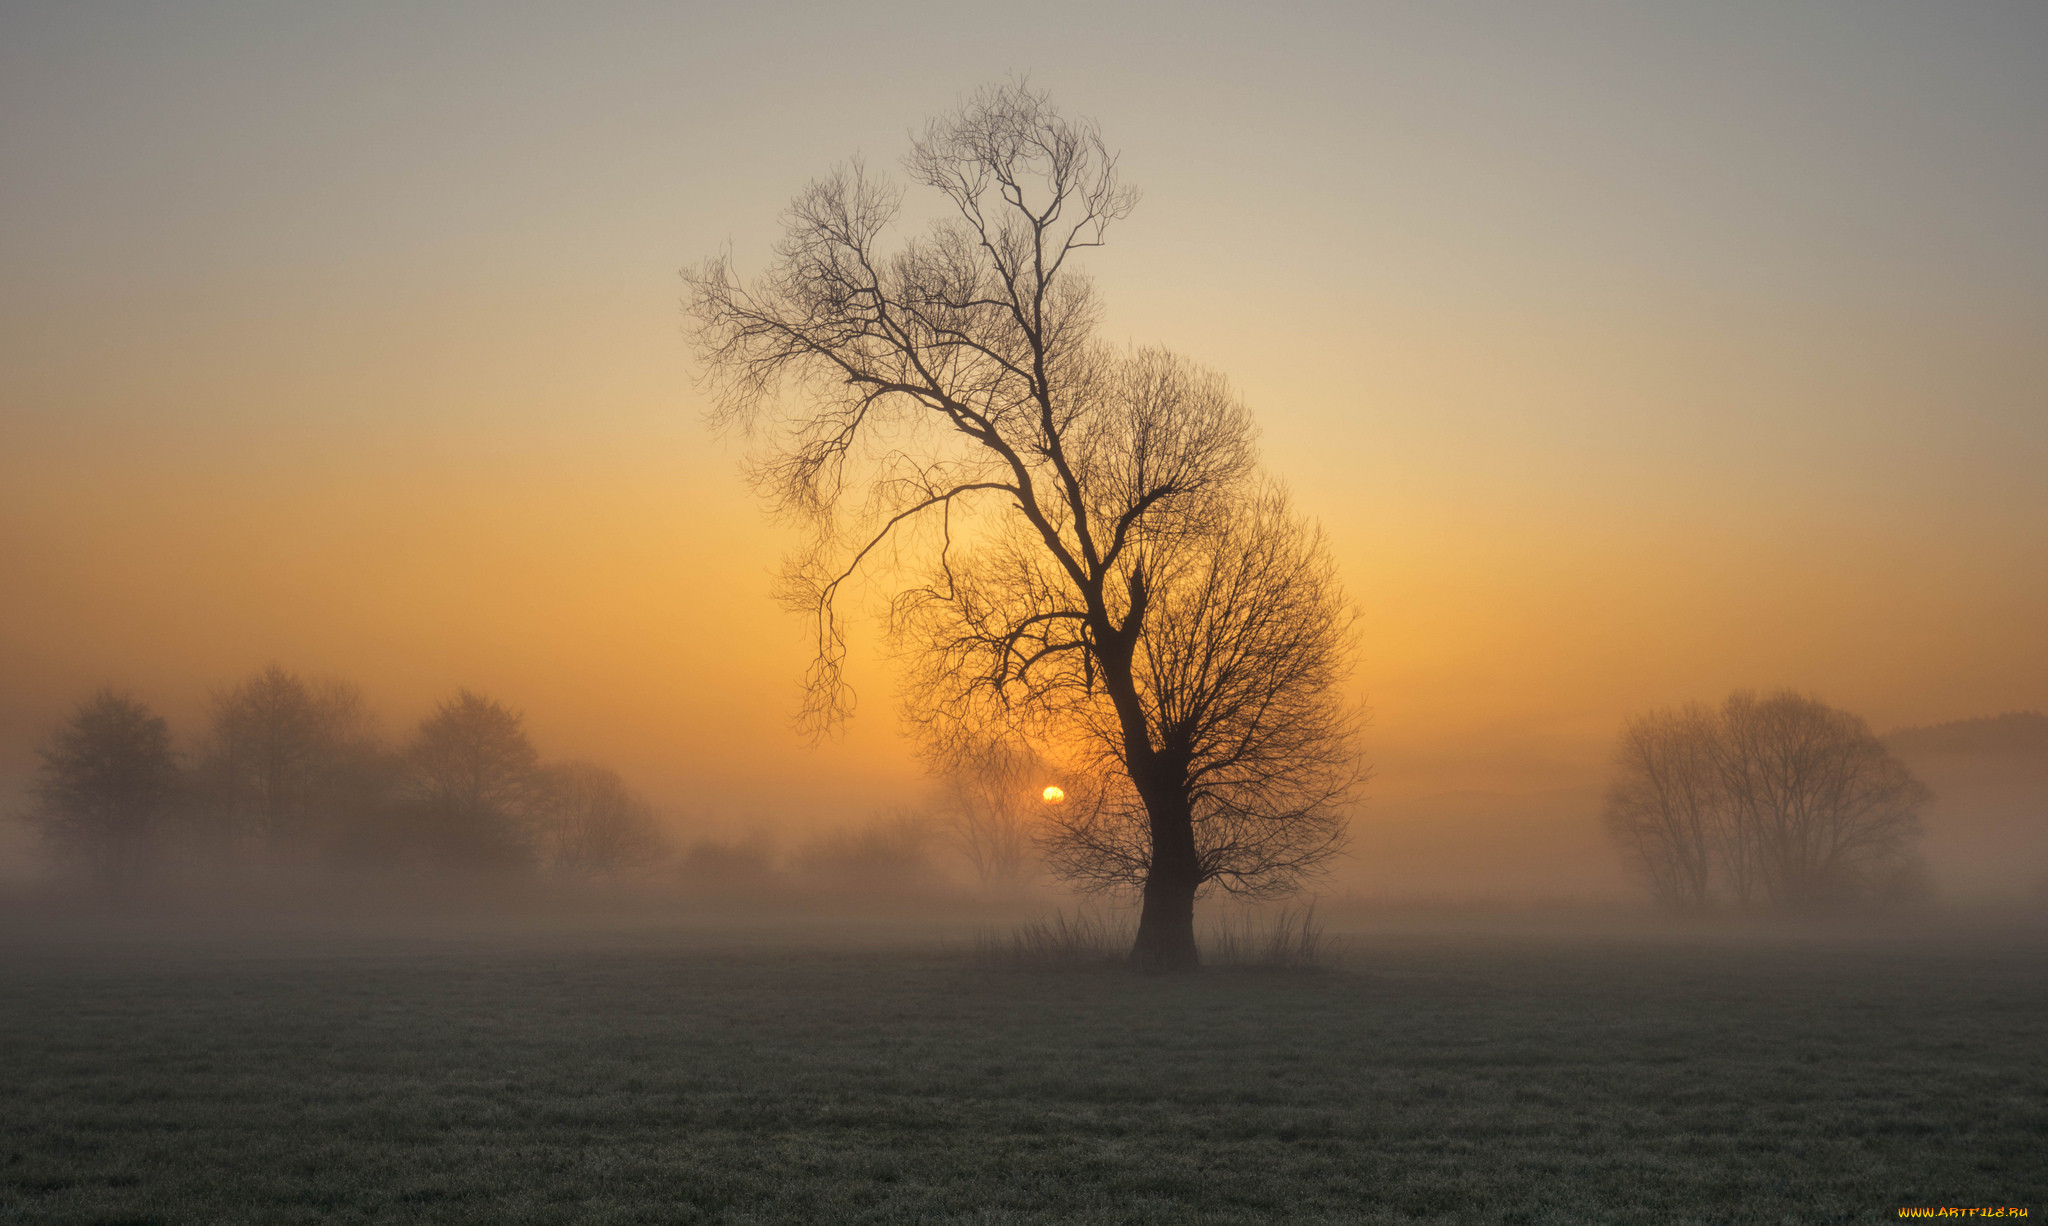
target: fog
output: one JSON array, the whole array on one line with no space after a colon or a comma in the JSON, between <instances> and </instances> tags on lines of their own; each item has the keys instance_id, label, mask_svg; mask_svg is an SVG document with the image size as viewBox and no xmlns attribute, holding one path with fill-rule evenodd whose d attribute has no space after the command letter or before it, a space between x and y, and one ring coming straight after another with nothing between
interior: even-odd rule
<instances>
[{"instance_id":1,"label":"fog","mask_svg":"<svg viewBox=\"0 0 2048 1226\"><path fill-rule=\"evenodd\" d=\"M562 820L543 804L525 815L515 853L348 833L425 820L396 795L318 814L318 831L269 845L211 781L222 751L219 730L189 719L172 726L172 746L187 787L151 842L152 863L112 893L100 886L34 820L34 776L19 777L0 838L0 897L12 922L69 915L241 925L365 925L384 932L421 924L510 922L529 935L559 921L573 929L597 920L698 926L734 923L820 936L841 920L950 933L1052 913L1124 914L1131 896L1078 894L1049 871L1035 843L1045 804L1034 778L1004 779L1000 813L978 810L942 778L913 779L868 813L707 803L704 797L626 779L629 799L647 798L648 840L620 852L568 856L549 833ZM1770 920L1733 911L1687 917L1657 908L1601 820L1611 769L1572 787L1523 792L1468 790L1383 798L1370 785L1350 816L1349 849L1288 906L1312 903L1347 927L1491 917L1510 926L1576 917L1577 925L1660 932L1672 924ZM1903 905L1843 912L1841 922L1940 928L1999 913L2032 924L2048 905L2048 718L2035 712L1896 729L1881 739L1931 791L1913 850L1927 871L1926 890ZM360 734L397 780L421 734L367 709ZM1243 911L1219 890L1202 905L1210 916ZM991 866L984 848L1007 838L1009 861ZM215 687L210 702L217 723L230 687ZM533 766L545 773L555 757L540 742Z\"/></svg>"}]
</instances>

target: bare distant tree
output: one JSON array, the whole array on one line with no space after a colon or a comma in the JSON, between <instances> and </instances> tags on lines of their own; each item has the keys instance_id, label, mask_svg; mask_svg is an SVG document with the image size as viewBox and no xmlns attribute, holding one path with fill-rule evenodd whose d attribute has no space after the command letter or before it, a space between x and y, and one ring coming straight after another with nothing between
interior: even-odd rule
<instances>
[{"instance_id":1,"label":"bare distant tree","mask_svg":"<svg viewBox=\"0 0 2048 1226\"><path fill-rule=\"evenodd\" d=\"M1912 838L1919 834L1918 811L1932 796L1882 744L1862 719L1790 690L1760 696L1745 692L1732 695L1723 709L1723 775L1730 805L1767 898L1780 905L1807 906L1867 894L1903 868Z\"/></svg>"},{"instance_id":2,"label":"bare distant tree","mask_svg":"<svg viewBox=\"0 0 2048 1226\"><path fill-rule=\"evenodd\" d=\"M209 733L198 769L208 804L233 831L276 853L292 848L303 849L342 816L338 811L361 799L354 784L364 755L374 752L371 721L359 690L340 681L306 680L273 664L252 678L213 695Z\"/></svg>"},{"instance_id":3,"label":"bare distant tree","mask_svg":"<svg viewBox=\"0 0 2048 1226\"><path fill-rule=\"evenodd\" d=\"M1690 905L1721 896L1740 905L1763 901L1791 908L1881 895L1912 870L1911 841L1919 832L1917 813L1930 794L1856 716L1789 690L1766 695L1738 691L1716 712L1697 707L1652 714L1626 724L1607 810L1609 829L1661 898Z\"/></svg>"},{"instance_id":4,"label":"bare distant tree","mask_svg":"<svg viewBox=\"0 0 2048 1226\"><path fill-rule=\"evenodd\" d=\"M82 703L39 752L41 763L28 816L57 857L78 864L104 890L117 895L130 889L146 871L178 803L181 783L166 722L139 701L105 689Z\"/></svg>"},{"instance_id":5,"label":"bare distant tree","mask_svg":"<svg viewBox=\"0 0 2048 1226\"><path fill-rule=\"evenodd\" d=\"M1719 733L1714 712L1696 704L1673 711L1657 711L1625 722L1616 759L1617 775L1607 794L1605 818L1609 833L1647 879L1660 902L1696 908L1709 902L1716 858L1729 834L1727 805L1720 772Z\"/></svg>"},{"instance_id":6,"label":"bare distant tree","mask_svg":"<svg viewBox=\"0 0 2048 1226\"><path fill-rule=\"evenodd\" d=\"M1288 888L1340 846L1341 806L1358 774L1336 690L1346 662L1343 606L1323 543L1257 476L1250 413L1222 379L1162 351L1112 352L1093 339L1100 308L1073 255L1099 245L1136 202L1094 126L1063 118L1042 94L1017 85L986 90L925 129L905 163L914 181L941 194L953 215L889 254L880 245L898 210L901 193L854 164L812 184L793 202L771 272L749 288L723 256L688 274L699 343L720 394L719 423L754 434L764 449L753 476L775 509L810 526L813 542L786 571L785 598L817 619L806 719L819 729L849 714L839 598L863 564L899 567L892 621L898 643L916 659L912 716L931 750L1010 737L1097 772L1057 864L1086 883L1135 885L1144 897L1133 960L1154 969L1195 965L1192 902L1206 884L1257 893ZM1211 603L1204 584L1238 584L1236 596ZM801 385L801 399L781 396L785 380Z\"/></svg>"},{"instance_id":7,"label":"bare distant tree","mask_svg":"<svg viewBox=\"0 0 2048 1226\"><path fill-rule=\"evenodd\" d=\"M667 847L650 805L630 791L614 769L590 763L566 763L547 768L543 791L544 828L550 856L556 868L577 875L604 875L649 865L661 858Z\"/></svg>"},{"instance_id":8,"label":"bare distant tree","mask_svg":"<svg viewBox=\"0 0 2048 1226\"><path fill-rule=\"evenodd\" d=\"M1042 791L1053 774L1038 756L1016 742L1002 741L959 747L940 770L944 786L942 809L947 831L955 848L969 861L982 887L1013 888L1023 881L1032 852L1032 813L1043 808Z\"/></svg>"},{"instance_id":9,"label":"bare distant tree","mask_svg":"<svg viewBox=\"0 0 2048 1226\"><path fill-rule=\"evenodd\" d=\"M441 705L422 722L406 753L416 826L411 839L446 864L486 865L531 862L535 828L546 792L539 756L523 728L522 714L465 689Z\"/></svg>"}]
</instances>

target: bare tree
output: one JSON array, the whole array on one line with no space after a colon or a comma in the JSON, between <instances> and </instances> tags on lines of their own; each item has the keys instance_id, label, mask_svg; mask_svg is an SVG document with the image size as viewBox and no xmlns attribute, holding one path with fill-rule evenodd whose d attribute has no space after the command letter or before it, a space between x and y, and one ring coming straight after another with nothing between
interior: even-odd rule
<instances>
[{"instance_id":1,"label":"bare tree","mask_svg":"<svg viewBox=\"0 0 2048 1226\"><path fill-rule=\"evenodd\" d=\"M649 804L628 789L616 771L596 764L578 762L548 767L544 784L543 819L550 857L557 869L576 875L605 875L648 865L659 859L667 848Z\"/></svg>"},{"instance_id":2,"label":"bare tree","mask_svg":"<svg viewBox=\"0 0 2048 1226\"><path fill-rule=\"evenodd\" d=\"M1911 841L1919 832L1917 813L1930 794L1856 716L1790 690L1760 696L1738 691L1716 712L1697 707L1648 715L1625 725L1607 812L1609 828L1661 898L1690 905L1723 896L1740 906L1761 900L1786 907L1804 907L1882 894L1912 870Z\"/></svg>"},{"instance_id":3,"label":"bare tree","mask_svg":"<svg viewBox=\"0 0 2048 1226\"><path fill-rule=\"evenodd\" d=\"M1932 796L1857 717L1790 690L1760 696L1743 691L1731 696L1722 710L1723 776L1730 805L1766 896L1779 905L1810 906L1868 894L1903 869L1911 839L1919 833L1918 811Z\"/></svg>"},{"instance_id":4,"label":"bare tree","mask_svg":"<svg viewBox=\"0 0 2048 1226\"><path fill-rule=\"evenodd\" d=\"M139 701L105 689L82 703L39 752L41 762L28 817L57 856L81 866L101 888L116 896L130 889L146 870L179 800L180 779L166 722Z\"/></svg>"},{"instance_id":5,"label":"bare tree","mask_svg":"<svg viewBox=\"0 0 2048 1226\"><path fill-rule=\"evenodd\" d=\"M762 449L752 476L775 510L809 526L812 541L787 568L783 596L815 618L817 649L804 716L817 729L848 715L840 593L863 565L900 568L891 620L897 642L915 658L912 718L932 750L1015 735L1052 759L1098 768L1058 865L1086 883L1136 885L1144 899L1133 960L1153 969L1195 965L1192 902L1206 884L1253 892L1288 888L1340 846L1340 808L1358 773L1335 690L1346 662L1343 607L1323 543L1257 475L1250 413L1223 380L1163 351L1113 352L1093 339L1098 310L1091 283L1071 265L1136 203L1094 126L1061 117L1043 94L1015 85L985 90L923 131L905 162L914 181L942 195L953 214L889 254L880 246L899 209L900 192L853 164L814 183L795 199L770 273L747 287L722 256L688 273L697 337L719 396L717 423L756 436ZM1205 584L1239 584L1235 595L1211 601ZM801 385L802 399L781 396L785 380Z\"/></svg>"},{"instance_id":6,"label":"bare tree","mask_svg":"<svg viewBox=\"0 0 2048 1226\"><path fill-rule=\"evenodd\" d=\"M1032 854L1032 811L1053 773L1038 755L1014 741L998 741L958 747L938 769L943 781L942 814L953 845L974 869L978 881L984 888L1013 889L1023 881Z\"/></svg>"},{"instance_id":7,"label":"bare tree","mask_svg":"<svg viewBox=\"0 0 2048 1226\"><path fill-rule=\"evenodd\" d=\"M473 866L530 862L536 826L546 791L538 753L524 731L522 714L465 689L441 705L422 722L406 753L416 823L411 838L444 863Z\"/></svg>"},{"instance_id":8,"label":"bare tree","mask_svg":"<svg viewBox=\"0 0 2048 1226\"><path fill-rule=\"evenodd\" d=\"M253 840L273 854L306 847L343 815L338 811L359 798L360 759L374 751L371 722L359 690L339 681L308 681L273 664L252 678L213 695L209 733L198 770L209 805L233 833Z\"/></svg>"},{"instance_id":9,"label":"bare tree","mask_svg":"<svg viewBox=\"0 0 2048 1226\"><path fill-rule=\"evenodd\" d=\"M1674 906L1697 907L1708 904L1716 859L1728 832L1728 812L1720 772L1719 733L1713 712L1696 704L1673 711L1657 711L1625 722L1616 759L1617 775L1606 796L1605 820L1611 836L1648 880L1658 900Z\"/></svg>"}]
</instances>

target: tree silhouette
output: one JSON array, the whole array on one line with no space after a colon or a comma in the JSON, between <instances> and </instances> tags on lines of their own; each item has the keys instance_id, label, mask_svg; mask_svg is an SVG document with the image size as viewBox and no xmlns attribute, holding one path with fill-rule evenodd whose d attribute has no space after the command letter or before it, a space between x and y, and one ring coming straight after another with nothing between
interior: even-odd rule
<instances>
[{"instance_id":1,"label":"tree silhouette","mask_svg":"<svg viewBox=\"0 0 2048 1226\"><path fill-rule=\"evenodd\" d=\"M180 781L166 722L141 703L108 689L84 701L39 752L41 762L29 816L57 856L80 865L102 889L116 895L128 892L146 871L179 795Z\"/></svg>"},{"instance_id":2,"label":"tree silhouette","mask_svg":"<svg viewBox=\"0 0 2048 1226\"><path fill-rule=\"evenodd\" d=\"M1258 893L1289 889L1340 846L1342 805L1358 775L1338 690L1347 659L1344 607L1323 542L1257 474L1251 416L1223 379L1161 350L1114 351L1093 339L1100 305L1071 258L1097 245L1136 202L1094 126L1061 117L1043 94L1018 85L983 90L953 114L931 121L905 161L913 180L943 196L953 214L889 254L880 248L902 194L855 163L813 183L793 201L771 271L749 287L722 255L687 274L697 338L719 398L715 421L759 440L752 476L774 510L808 526L811 542L786 568L782 596L815 618L816 646L803 720L819 730L849 714L840 605L847 582L864 568L898 574L890 620L896 642L913 658L912 718L932 752L1012 737L1086 775L1054 862L1082 883L1137 886L1144 900L1133 960L1152 969L1195 965L1192 906L1204 885Z\"/></svg>"},{"instance_id":3,"label":"tree silhouette","mask_svg":"<svg viewBox=\"0 0 2048 1226\"><path fill-rule=\"evenodd\" d=\"M1919 832L1917 813L1931 795L1856 716L1787 689L1761 696L1745 691L1732 694L1717 712L1698 706L1651 713L1625 724L1606 810L1608 828L1663 901L1696 907L1720 897L1742 906L1759 901L1797 909L1879 894L1912 869L1911 841Z\"/></svg>"},{"instance_id":4,"label":"tree silhouette","mask_svg":"<svg viewBox=\"0 0 2048 1226\"><path fill-rule=\"evenodd\" d=\"M648 804L629 790L616 771L594 763L574 762L547 767L542 781L541 820L550 858L557 869L577 876L604 875L647 865L660 857L665 850L661 831Z\"/></svg>"},{"instance_id":5,"label":"tree silhouette","mask_svg":"<svg viewBox=\"0 0 2048 1226\"><path fill-rule=\"evenodd\" d=\"M959 746L936 766L943 782L939 811L950 843L968 862L984 889L1013 890L1024 883L1032 849L1033 809L1053 771L1037 755L1013 741Z\"/></svg>"},{"instance_id":6,"label":"tree silhouette","mask_svg":"<svg viewBox=\"0 0 2048 1226\"><path fill-rule=\"evenodd\" d=\"M211 703L209 733L198 771L209 805L233 832L252 840L272 854L303 848L342 818L344 807L364 800L359 782L365 757L374 753L368 718L360 692L342 682L310 682L273 664L253 677L216 694Z\"/></svg>"},{"instance_id":7,"label":"tree silhouette","mask_svg":"<svg viewBox=\"0 0 2048 1226\"><path fill-rule=\"evenodd\" d=\"M1695 703L1675 711L1656 711L1625 722L1616 756L1617 774L1606 799L1605 819L1610 834L1646 880L1660 903L1695 908L1707 904L1715 875L1731 871L1725 863L1718 871L1714 863L1727 847L1729 812L1720 774L1722 757L1715 713Z\"/></svg>"},{"instance_id":8,"label":"tree silhouette","mask_svg":"<svg viewBox=\"0 0 2048 1226\"><path fill-rule=\"evenodd\" d=\"M1012 704L1042 701L1050 710L1071 712L1093 752L1092 778L1110 780L1110 787L1086 789L1050 811L1049 861L1066 878L1100 888L1149 887L1159 862L1193 864L1174 873L1251 899L1283 896L1342 847L1343 805L1358 779L1351 713L1336 695L1346 667L1349 623L1332 562L1319 535L1295 521L1282 494L1270 488L1251 496L1201 535L1162 542L1151 555L1150 606L1132 666L1145 743L1151 748L1156 793L1126 785L1122 729L1114 703L1088 702L1086 675L1054 670L1042 685L1009 685ZM981 691L999 695L991 643L982 642Z\"/></svg>"},{"instance_id":9,"label":"tree silhouette","mask_svg":"<svg viewBox=\"0 0 2048 1226\"><path fill-rule=\"evenodd\" d=\"M1742 691L1730 697L1722 711L1723 775L1735 835L1730 858L1753 873L1765 897L1775 904L1798 907L1841 901L1871 892L1902 868L1912 838L1920 834L1918 811L1932 795L1882 744L1861 718L1795 692L1781 691L1761 696Z\"/></svg>"},{"instance_id":10,"label":"tree silhouette","mask_svg":"<svg viewBox=\"0 0 2048 1226\"><path fill-rule=\"evenodd\" d=\"M416 825L412 837L432 856L449 865L489 866L529 862L532 858L535 827L547 791L538 753L523 730L523 716L497 702L464 689L424 719L406 752Z\"/></svg>"}]
</instances>

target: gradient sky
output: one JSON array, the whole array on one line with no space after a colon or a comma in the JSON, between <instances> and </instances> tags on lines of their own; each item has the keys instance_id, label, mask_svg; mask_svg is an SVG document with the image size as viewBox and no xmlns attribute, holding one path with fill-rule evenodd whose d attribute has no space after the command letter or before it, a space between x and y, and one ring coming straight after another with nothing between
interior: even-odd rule
<instances>
[{"instance_id":1,"label":"gradient sky","mask_svg":"<svg viewBox=\"0 0 2048 1226\"><path fill-rule=\"evenodd\" d=\"M813 750L790 731L804 627L769 602L769 571L792 538L764 519L701 417L676 271L725 245L758 270L791 194L848 155L892 166L913 127L975 86L1019 72L1101 126L1146 198L1089 265L1108 305L1106 336L1169 345L1230 374L1260 414L1267 460L1332 534L1364 626L1360 675L1380 796L1570 786L1595 778L1620 718L1646 707L1789 683L1894 727L2048 704L2048 8L2038 3L1769 4L1066 5L4 4L0 16L0 778L25 776L34 739L94 685L126 686L192 731L208 690L271 663L360 681L397 732L459 684L523 705L544 752L612 761L659 798L715 816L852 815L902 799L916 778L879 656L856 661L864 707L843 740Z\"/></svg>"}]
</instances>

